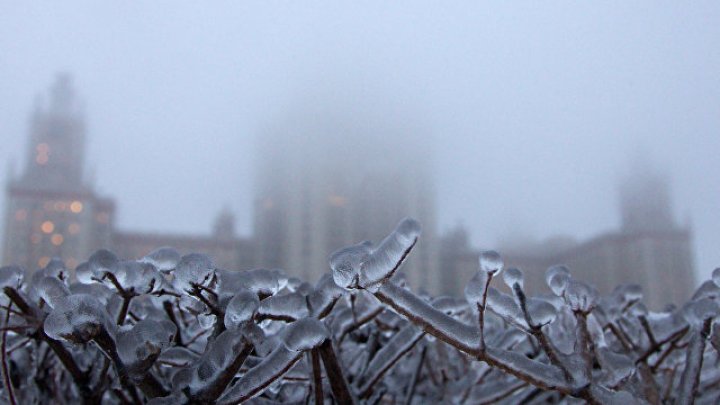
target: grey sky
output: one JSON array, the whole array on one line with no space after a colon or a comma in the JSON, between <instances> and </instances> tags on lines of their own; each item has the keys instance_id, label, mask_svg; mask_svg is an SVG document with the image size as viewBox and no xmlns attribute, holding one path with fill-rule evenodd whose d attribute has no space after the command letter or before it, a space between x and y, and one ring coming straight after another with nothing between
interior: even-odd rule
<instances>
[{"instance_id":1,"label":"grey sky","mask_svg":"<svg viewBox=\"0 0 720 405\"><path fill-rule=\"evenodd\" d=\"M680 2L498 2L493 4L472 2L191 2L161 1L111 4L103 2L3 2L0 7L0 160L23 158L28 118L35 96L51 83L57 70L70 71L86 104L89 141L87 162L101 191L117 199L122 229L207 232L220 207L228 204L237 213L241 233L250 234L254 136L285 114L307 107L334 108L383 110L388 118L413 116L427 129L407 142L420 142L434 149L440 225L444 230L460 221L471 229L475 243L488 247L513 234L541 238L566 233L582 239L618 226L616 184L639 155L671 176L677 218L692 218L699 271L704 278L720 261L720 2Z\"/></svg>"}]
</instances>

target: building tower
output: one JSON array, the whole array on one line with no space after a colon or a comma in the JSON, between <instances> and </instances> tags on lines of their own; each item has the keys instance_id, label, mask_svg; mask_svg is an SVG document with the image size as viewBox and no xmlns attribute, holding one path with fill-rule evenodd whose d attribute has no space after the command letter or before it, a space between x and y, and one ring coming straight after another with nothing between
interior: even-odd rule
<instances>
[{"instance_id":1,"label":"building tower","mask_svg":"<svg viewBox=\"0 0 720 405\"><path fill-rule=\"evenodd\" d=\"M329 272L328 255L340 248L366 239L378 243L407 215L418 219L423 227L421 239L404 268L412 285L433 291L438 289L434 191L428 160L410 143L394 143L393 139L406 135L407 129L390 127L356 117L345 120L337 120L327 116L318 116L285 123L283 128L269 132L260 140L258 151L254 229L257 246L256 262L258 266L284 268L289 274L308 280L316 280L323 274Z\"/></svg>"},{"instance_id":2,"label":"building tower","mask_svg":"<svg viewBox=\"0 0 720 405\"><path fill-rule=\"evenodd\" d=\"M31 116L24 171L17 177L9 179L6 192L7 210L5 217L5 231L3 254L3 263L15 263L31 270L44 266L53 257L59 257L65 260L68 267L74 267L81 258L86 258L97 248L109 246L115 206L111 200L99 198L83 180L85 140L85 125L81 105L74 91L71 77L67 74L59 74L45 97L41 97Z\"/></svg>"}]
</instances>

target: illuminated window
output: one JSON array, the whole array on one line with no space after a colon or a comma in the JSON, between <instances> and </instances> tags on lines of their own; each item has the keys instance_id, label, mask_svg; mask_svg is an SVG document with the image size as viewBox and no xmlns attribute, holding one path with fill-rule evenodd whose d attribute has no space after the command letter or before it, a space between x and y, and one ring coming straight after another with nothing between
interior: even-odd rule
<instances>
[{"instance_id":1,"label":"illuminated window","mask_svg":"<svg viewBox=\"0 0 720 405\"><path fill-rule=\"evenodd\" d=\"M73 235L78 234L80 230L80 225L77 223L71 223L68 227L68 232Z\"/></svg>"},{"instance_id":2,"label":"illuminated window","mask_svg":"<svg viewBox=\"0 0 720 405\"><path fill-rule=\"evenodd\" d=\"M53 207L55 211L59 211L61 212L66 210L67 205L65 202L61 201L58 201L54 203Z\"/></svg>"},{"instance_id":3,"label":"illuminated window","mask_svg":"<svg viewBox=\"0 0 720 405\"><path fill-rule=\"evenodd\" d=\"M64 237L60 234L56 233L57 234L53 234L51 238L51 243L56 246L57 246L61 245L64 241Z\"/></svg>"},{"instance_id":4,"label":"illuminated window","mask_svg":"<svg viewBox=\"0 0 720 405\"><path fill-rule=\"evenodd\" d=\"M48 234L53 232L55 228L54 223L50 221L46 221L41 224L41 229L44 233Z\"/></svg>"},{"instance_id":5,"label":"illuminated window","mask_svg":"<svg viewBox=\"0 0 720 405\"><path fill-rule=\"evenodd\" d=\"M40 165L44 165L48 163L49 158L50 150L49 146L45 143L40 143L36 148L37 154L35 159L36 163Z\"/></svg>"},{"instance_id":6,"label":"illuminated window","mask_svg":"<svg viewBox=\"0 0 720 405\"><path fill-rule=\"evenodd\" d=\"M15 219L18 221L22 221L26 220L27 216L27 211L24 209L20 209L15 212Z\"/></svg>"},{"instance_id":7,"label":"illuminated window","mask_svg":"<svg viewBox=\"0 0 720 405\"><path fill-rule=\"evenodd\" d=\"M32 234L30 239L32 244L37 244L41 242L42 236L41 234L35 233L36 234Z\"/></svg>"},{"instance_id":8,"label":"illuminated window","mask_svg":"<svg viewBox=\"0 0 720 405\"><path fill-rule=\"evenodd\" d=\"M83 206L82 202L78 201L73 201L70 205L70 210L74 213L79 213L83 210Z\"/></svg>"},{"instance_id":9,"label":"illuminated window","mask_svg":"<svg viewBox=\"0 0 720 405\"><path fill-rule=\"evenodd\" d=\"M346 205L347 201L348 200L344 197L339 195L332 195L328 196L328 201L332 206L341 207Z\"/></svg>"},{"instance_id":10,"label":"illuminated window","mask_svg":"<svg viewBox=\"0 0 720 405\"><path fill-rule=\"evenodd\" d=\"M104 213L101 213L97 214L96 219L98 223L100 223L105 224L109 222L109 216L108 214L103 212Z\"/></svg>"},{"instance_id":11,"label":"illuminated window","mask_svg":"<svg viewBox=\"0 0 720 405\"><path fill-rule=\"evenodd\" d=\"M49 257L41 257L38 261L38 265L40 268L44 268L49 263L50 259Z\"/></svg>"}]
</instances>

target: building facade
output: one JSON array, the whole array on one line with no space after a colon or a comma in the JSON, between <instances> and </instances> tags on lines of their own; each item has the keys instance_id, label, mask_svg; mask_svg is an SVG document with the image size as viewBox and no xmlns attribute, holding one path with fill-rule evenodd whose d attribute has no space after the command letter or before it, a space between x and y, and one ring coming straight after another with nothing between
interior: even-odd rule
<instances>
[{"instance_id":1,"label":"building facade","mask_svg":"<svg viewBox=\"0 0 720 405\"><path fill-rule=\"evenodd\" d=\"M254 254L251 241L237 236L234 231L234 219L229 212L223 212L217 218L213 233L209 235L194 235L150 234L117 229L115 222L115 200L98 195L85 178L84 160L85 142L85 124L81 104L73 88L71 76L60 73L47 94L43 96L31 116L25 164L19 176L10 175L7 182L2 264L19 264L29 272L44 267L52 257L60 257L71 270L98 249L105 248L115 251L122 258L138 258L161 246L173 246L182 253L201 252L211 255L218 267L233 269L252 267Z\"/></svg>"}]
</instances>

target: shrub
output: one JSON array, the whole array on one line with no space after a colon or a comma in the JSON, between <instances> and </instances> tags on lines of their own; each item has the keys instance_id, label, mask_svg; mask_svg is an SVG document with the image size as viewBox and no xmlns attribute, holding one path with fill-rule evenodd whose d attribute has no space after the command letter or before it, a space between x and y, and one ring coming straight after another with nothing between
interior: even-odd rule
<instances>
[{"instance_id":1,"label":"shrub","mask_svg":"<svg viewBox=\"0 0 720 405\"><path fill-rule=\"evenodd\" d=\"M364 243L341 249L329 257L331 270L315 286L274 270L229 271L215 268L210 258L200 254L180 255L172 248L161 248L136 261L121 260L107 250L99 250L75 270L77 282L71 282L65 265L56 258L26 281L23 270L15 266L0 268L1 307L4 321L0 343L4 396L11 404L48 403L216 404L292 402L445 403L521 403L570 401L574 398L593 403L715 403L720 395L720 374L716 368L720 336L716 323L720 290L713 280L705 283L685 306L651 313L643 305L639 286L622 286L602 298L593 287L573 278L565 266L550 267L545 278L554 295L529 297L525 294L522 271L504 267L501 256L492 251L481 254L478 271L465 288L465 300L416 294L409 289L399 269L420 236L420 225L408 218L378 245ZM491 287L492 279L503 278L510 295Z\"/></svg>"}]
</instances>

